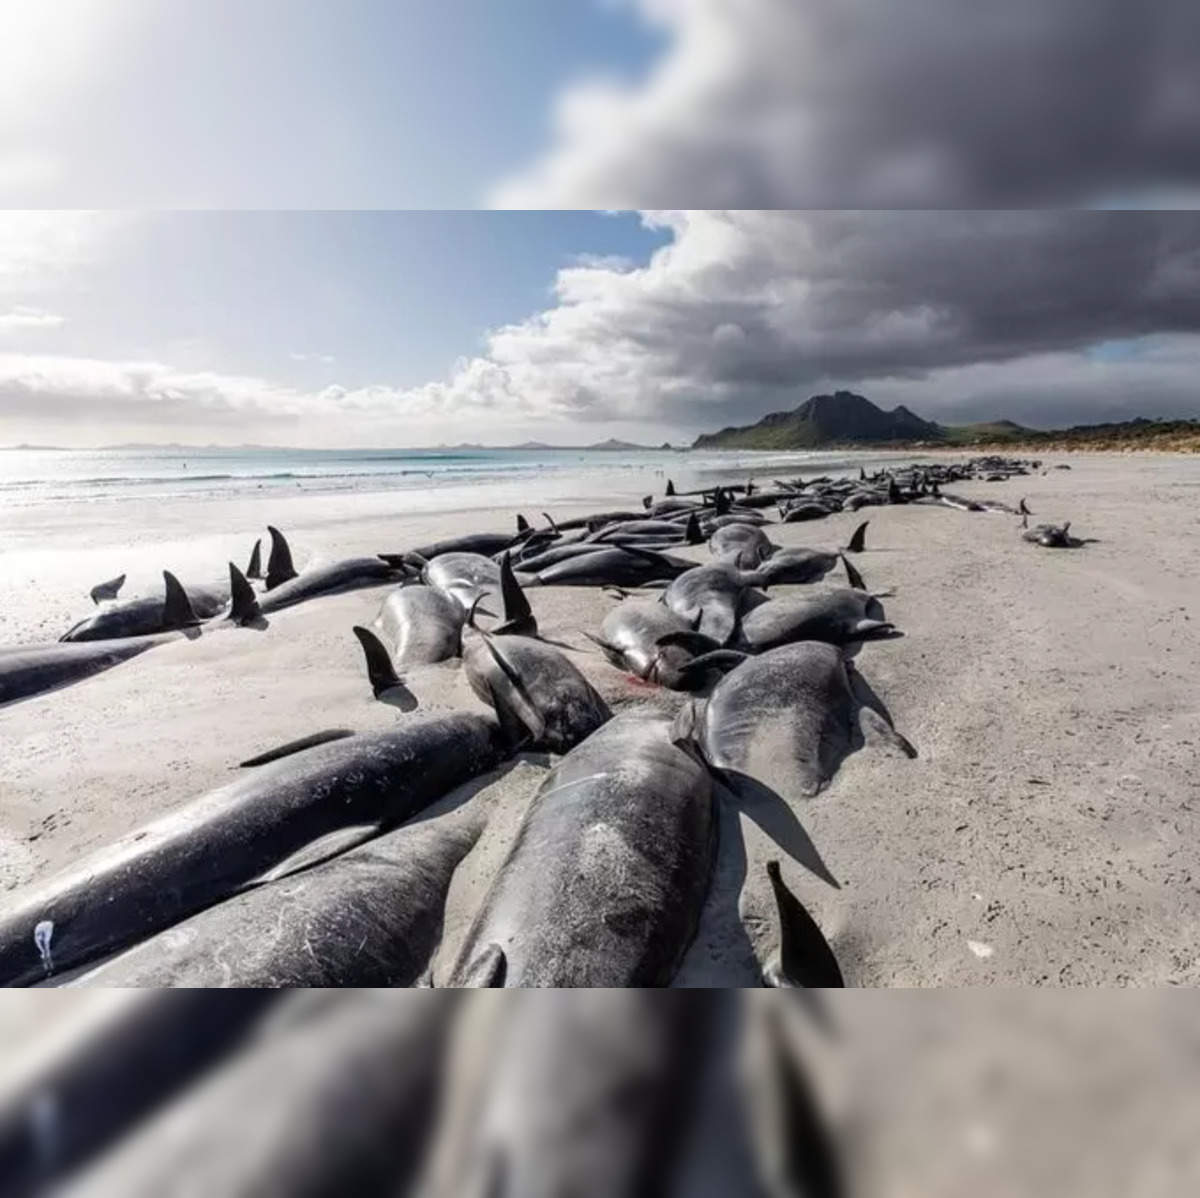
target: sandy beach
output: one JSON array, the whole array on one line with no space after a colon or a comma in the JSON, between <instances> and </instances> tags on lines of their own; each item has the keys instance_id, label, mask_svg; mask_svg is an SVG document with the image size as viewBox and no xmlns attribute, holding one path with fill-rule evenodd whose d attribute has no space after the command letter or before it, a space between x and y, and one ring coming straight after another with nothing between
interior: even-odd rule
<instances>
[{"instance_id":1,"label":"sandy beach","mask_svg":"<svg viewBox=\"0 0 1200 1198\"><path fill-rule=\"evenodd\" d=\"M1079 550L1055 552L1024 543L1011 516L920 506L888 507L769 529L782 546L838 547L862 517L871 521L859 568L905 637L865 646L856 663L919 754L914 761L869 743L845 761L828 788L793 811L839 884L835 890L774 841L772 821L758 821L720 790L720 847L707 907L676 984L686 986L756 986L774 918L765 862L778 856L786 880L820 924L854 987L1200 984L1200 890L1193 859L1200 828L1200 616L1195 609L1200 563L1200 461L1193 457L1083 454L1048 458L1072 469L956 488L970 496L1027 501L1039 520L1072 521L1072 533L1095 540ZM323 728L384 729L407 715L372 698L351 625L371 623L386 587L321 598L272 615L266 630L230 629L165 645L77 685L0 708L0 885L8 892L63 867L233 776L237 761ZM227 557L242 562L269 520L288 531L301 570L307 561L415 546L436 536L510 527L515 509L406 515L397 495L291 500L268 511L253 503L155 514L155 535L130 546L132 595L165 551L220 575ZM84 526L70 558L25 545L7 558L3 643L56 636L87 610L75 598L118 566L103 535ZM425 814L426 819L467 802L487 809L487 829L454 878L434 978L442 976L552 759L527 754ZM674 710L682 696L637 682L607 664L585 640L619 599L592 588L530 588L542 634L577 647L570 655L615 707L641 703ZM480 708L455 661L407 674L422 711ZM637 501L636 479L623 494L546 506L558 518ZM704 545L685 551L699 563L710 559ZM533 493L522 506L531 516L542 506Z\"/></svg>"}]
</instances>

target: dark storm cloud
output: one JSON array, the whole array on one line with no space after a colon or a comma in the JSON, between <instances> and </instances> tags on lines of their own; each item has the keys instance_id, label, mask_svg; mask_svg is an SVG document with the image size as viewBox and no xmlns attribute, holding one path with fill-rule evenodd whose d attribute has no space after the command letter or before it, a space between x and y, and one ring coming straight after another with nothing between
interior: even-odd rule
<instances>
[{"instance_id":1,"label":"dark storm cloud","mask_svg":"<svg viewBox=\"0 0 1200 1198\"><path fill-rule=\"evenodd\" d=\"M1141 198L1172 188L1200 188L1200 6L1192 0L1014 0L995 4L946 0L640 0L643 15L668 27L672 41L659 67L641 84L626 89L582 84L560 98L557 139L537 164L497 190L496 201L507 206L551 206L920 207L1014 207Z\"/></svg>"},{"instance_id":2,"label":"dark storm cloud","mask_svg":"<svg viewBox=\"0 0 1200 1198\"><path fill-rule=\"evenodd\" d=\"M871 386L917 396L925 406L965 401L985 380L993 397L1019 398L1012 381L1021 376L1027 398L1074 387L1104 391L1120 379L1132 399L1147 403L1170 380L1175 402L1187 370L1196 367L1189 340L1200 333L1200 214L1119 212L877 213L690 212L651 216L672 226L674 242L641 270L577 269L559 275L560 305L492 336L489 359L511 386L542 409L591 420L653 419L694 428L787 406L824 386ZM1096 359L1087 350L1111 341L1140 347ZM1037 378L1053 364L1055 380ZM963 390L947 392L956 377ZM1170 362L1160 358L1169 341Z\"/></svg>"}]
</instances>

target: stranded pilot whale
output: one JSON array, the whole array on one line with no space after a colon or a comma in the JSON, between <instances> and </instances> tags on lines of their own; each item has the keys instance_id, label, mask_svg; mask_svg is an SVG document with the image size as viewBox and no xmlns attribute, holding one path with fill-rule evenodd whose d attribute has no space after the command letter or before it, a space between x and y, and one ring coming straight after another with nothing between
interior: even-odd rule
<instances>
[{"instance_id":1,"label":"stranded pilot whale","mask_svg":"<svg viewBox=\"0 0 1200 1198\"><path fill-rule=\"evenodd\" d=\"M455 868L475 844L484 822L478 811L464 820L455 813L405 826L297 874L235 895L140 943L76 980L74 986L236 988L411 986L425 970L440 938L446 894Z\"/></svg>"},{"instance_id":2,"label":"stranded pilot whale","mask_svg":"<svg viewBox=\"0 0 1200 1198\"><path fill-rule=\"evenodd\" d=\"M900 635L892 624L886 621L883 608L876 596L863 590L843 588L814 595L778 598L758 606L742 618L737 646L757 654L796 641L818 641L837 646L850 647L868 640L888 639Z\"/></svg>"},{"instance_id":3,"label":"stranded pilot whale","mask_svg":"<svg viewBox=\"0 0 1200 1198\"><path fill-rule=\"evenodd\" d=\"M152 1111L113 1147L72 1176L60 1194L78 1198L181 1198L185 1195L219 1195L228 1198L328 1198L333 1195L406 1195L412 1193L436 1116L447 1037L457 1008L451 997L370 989L328 993L283 995L235 1051L179 1092L164 1107ZM234 995L200 995L222 1009ZM130 1087L135 1078L118 1074L116 1092Z\"/></svg>"},{"instance_id":4,"label":"stranded pilot whale","mask_svg":"<svg viewBox=\"0 0 1200 1198\"><path fill-rule=\"evenodd\" d=\"M195 624L217 615L230 601L230 592L227 586L209 587L181 584L172 573L163 571L167 597L147 596L114 604L77 623L59 639L63 642L82 642L150 635Z\"/></svg>"},{"instance_id":5,"label":"stranded pilot whale","mask_svg":"<svg viewBox=\"0 0 1200 1198\"><path fill-rule=\"evenodd\" d=\"M585 636L599 647L609 662L643 680L653 682L670 689L692 689L693 681L686 668L697 656L720 649L717 642L696 631L693 625L657 600L631 600L620 604L606 615L598 637L585 632ZM693 683L699 686L702 676Z\"/></svg>"},{"instance_id":6,"label":"stranded pilot whale","mask_svg":"<svg viewBox=\"0 0 1200 1198\"><path fill-rule=\"evenodd\" d=\"M862 743L867 728L880 740L913 757L915 751L868 699L838 647L818 642L806 641L775 648L755 657L748 657L717 683L699 715L694 704L680 711L679 733L690 733L709 764L734 792L752 798L761 784L785 798L814 795L828 783L846 755Z\"/></svg>"},{"instance_id":7,"label":"stranded pilot whale","mask_svg":"<svg viewBox=\"0 0 1200 1198\"><path fill-rule=\"evenodd\" d=\"M570 660L556 647L529 636L483 634L469 625L464 631L463 664L468 682L476 696L493 707L512 744L528 741L532 746L556 753L565 753L607 721L612 714L606 702Z\"/></svg>"},{"instance_id":8,"label":"stranded pilot whale","mask_svg":"<svg viewBox=\"0 0 1200 1198\"><path fill-rule=\"evenodd\" d=\"M562 987L620 987L663 986L669 984L693 937L708 888L715 848L716 827L709 773L691 753L673 743L667 718L629 711L613 719L567 754L545 779L525 815L513 847L495 879L449 973L449 986Z\"/></svg>"},{"instance_id":9,"label":"stranded pilot whale","mask_svg":"<svg viewBox=\"0 0 1200 1198\"><path fill-rule=\"evenodd\" d=\"M230 784L200 796L58 875L11 897L0 917L0 985L34 982L137 940L239 891L318 862L401 823L456 786L497 764L503 752L495 722L482 716L458 713L407 720L397 728L338 739L261 766Z\"/></svg>"},{"instance_id":10,"label":"stranded pilot whale","mask_svg":"<svg viewBox=\"0 0 1200 1198\"><path fill-rule=\"evenodd\" d=\"M169 629L158 633L102 640L64 641L0 649L0 705L58 688L111 668L156 646L189 635L184 631L198 623L182 588L171 575L165 574L168 598L159 605L174 610L169 615L164 612L159 621ZM230 563L231 597L227 618L238 624L252 623L260 614L254 593L236 566Z\"/></svg>"},{"instance_id":11,"label":"stranded pilot whale","mask_svg":"<svg viewBox=\"0 0 1200 1198\"><path fill-rule=\"evenodd\" d=\"M281 532L271 526L272 548L268 566L267 591L259 599L261 611L266 614L303 602L319 595L371 586L397 577L401 570L378 557L360 557L340 560L309 568L299 574L295 572L289 545Z\"/></svg>"}]
</instances>

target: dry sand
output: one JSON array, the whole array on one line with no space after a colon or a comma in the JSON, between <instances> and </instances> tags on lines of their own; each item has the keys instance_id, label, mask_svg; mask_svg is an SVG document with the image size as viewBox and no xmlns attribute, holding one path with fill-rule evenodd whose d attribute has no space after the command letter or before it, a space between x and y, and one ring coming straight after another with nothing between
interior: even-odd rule
<instances>
[{"instance_id":1,"label":"dry sand","mask_svg":"<svg viewBox=\"0 0 1200 1198\"><path fill-rule=\"evenodd\" d=\"M907 637L865 647L856 663L920 754L913 761L869 744L847 759L826 791L793 808L841 887L835 890L789 857L760 825L721 791L720 851L709 903L678 980L681 985L756 985L756 958L771 948L773 911L764 863L781 855L785 877L824 929L852 986L1200 984L1200 885L1193 860L1200 827L1200 615L1193 621L1200 573L1200 460L1151 455L1077 455L1070 469L1002 483L962 484L962 493L1028 502L1039 520L1073 520L1072 532L1098 540L1077 551L1050 551L1022 542L1012 517L921 506L874 509L860 568L872 589L893 589L885 610ZM317 600L273 615L266 631L228 629L164 646L74 686L0 709L0 886L9 889L42 877L230 778L238 760L322 727L384 728L407 715L372 699L351 625L373 619L386 587ZM444 970L551 760L527 754L470 795L489 812L489 827L454 879L436 976ZM583 647L616 599L590 588L543 588L529 592L545 635L581 646L572 656L614 704L649 703L672 709L680 697L631 681ZM437 533L509 525L511 512L406 519L379 513L295 534L297 560L413 545ZM478 706L455 662L406 676L424 711ZM843 543L861 516L847 512L820 522L773 528L781 544L831 547Z\"/></svg>"}]
</instances>

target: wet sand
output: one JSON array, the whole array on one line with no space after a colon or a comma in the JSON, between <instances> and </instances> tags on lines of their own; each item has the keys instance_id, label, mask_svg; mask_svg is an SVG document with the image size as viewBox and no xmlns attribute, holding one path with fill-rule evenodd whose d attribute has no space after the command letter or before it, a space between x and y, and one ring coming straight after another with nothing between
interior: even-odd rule
<instances>
[{"instance_id":1,"label":"wet sand","mask_svg":"<svg viewBox=\"0 0 1200 1198\"><path fill-rule=\"evenodd\" d=\"M766 860L780 856L785 878L826 932L850 986L1197 984L1200 980L1200 889L1193 858L1200 827L1200 612L1200 461L1185 456L1065 455L1073 469L998 483L961 484L956 491L1013 502L1025 495L1038 520L1072 520L1072 533L1098 540L1077 551L1048 551L1021 541L1013 517L920 506L873 509L770 530L780 544L837 547L868 517L867 551L855 560L872 590L893 590L884 607L906 637L865 646L856 664L920 754L914 761L869 743L844 761L828 789L789 808L840 884L835 890L787 854L798 847L788 811L747 812L720 791L720 850L708 906L677 982L682 985L755 985L774 933ZM44 876L232 777L238 760L322 728L384 729L407 714L372 699L351 625L372 620L387 587L320 599L273 615L266 630L227 629L166 645L77 685L0 709L0 882L6 890ZM552 759L525 754L465 800L488 806L489 827L454 879L435 977L444 970ZM298 561L404 547L467 529L510 528L511 511L420 516L359 511L338 522L278 521L290 533ZM672 710L680 697L630 680L590 650L581 630L596 631L615 598L590 588L536 588L529 593L544 634L580 647L571 655L614 704L646 703ZM455 662L410 671L405 680L425 711L478 706ZM243 530L197 538L208 549L243 560L266 516L247 510ZM76 591L108 575L85 555L72 572ZM62 632L68 613L53 611L46 634ZM591 509L591 504L550 508L563 517Z\"/></svg>"}]
</instances>

